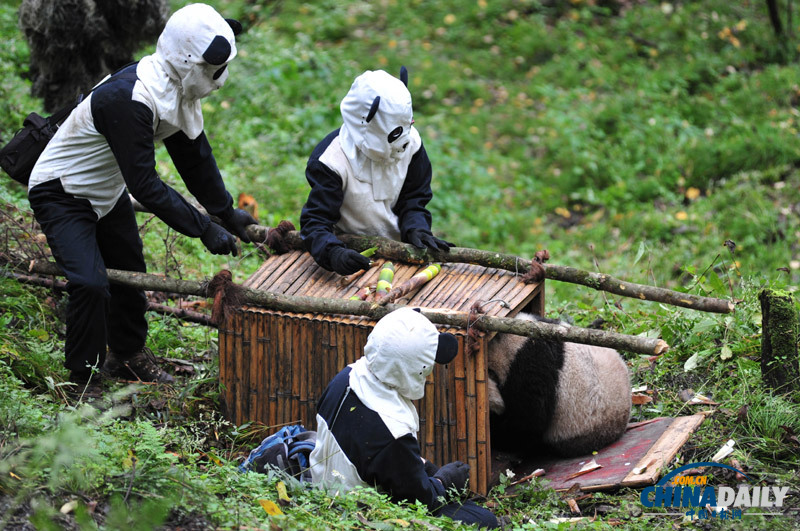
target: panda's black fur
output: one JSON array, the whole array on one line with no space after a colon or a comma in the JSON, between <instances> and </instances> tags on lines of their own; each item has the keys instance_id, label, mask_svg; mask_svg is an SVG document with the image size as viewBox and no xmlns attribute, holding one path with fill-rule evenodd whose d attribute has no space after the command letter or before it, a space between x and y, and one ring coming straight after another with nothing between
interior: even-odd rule
<instances>
[{"instance_id":1,"label":"panda's black fur","mask_svg":"<svg viewBox=\"0 0 800 531\"><path fill-rule=\"evenodd\" d=\"M491 440L493 448L530 453L546 450L564 456L584 455L600 449L617 440L626 429L631 405L629 376L624 361L616 351L606 348L539 338L529 338L508 334L499 334L490 342L488 358ZM520 314L518 318L535 319L555 324L560 322L528 314Z\"/></svg>"}]
</instances>

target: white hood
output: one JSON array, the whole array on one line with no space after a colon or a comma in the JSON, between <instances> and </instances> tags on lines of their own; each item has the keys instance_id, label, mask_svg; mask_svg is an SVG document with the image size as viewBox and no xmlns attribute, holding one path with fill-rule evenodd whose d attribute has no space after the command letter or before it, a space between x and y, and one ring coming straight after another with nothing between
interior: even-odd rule
<instances>
[{"instance_id":1,"label":"white hood","mask_svg":"<svg viewBox=\"0 0 800 531\"><path fill-rule=\"evenodd\" d=\"M374 201L382 201L392 197L392 190L399 189L405 177L406 168L400 166L399 161L407 146L413 129L412 96L403 82L383 70L365 72L356 78L340 106L343 122L339 135L342 148L358 180L372 184ZM370 118L370 111L377 97L380 98L377 109Z\"/></svg>"},{"instance_id":2,"label":"white hood","mask_svg":"<svg viewBox=\"0 0 800 531\"><path fill-rule=\"evenodd\" d=\"M409 308L401 308L382 318L370 334L362 357L353 364L349 379L350 388L366 406L379 414L396 439L409 432L416 437L419 426L418 414L412 402L424 396L426 378L432 372L436 358L439 336L437 329L424 315Z\"/></svg>"},{"instance_id":3,"label":"white hood","mask_svg":"<svg viewBox=\"0 0 800 531\"><path fill-rule=\"evenodd\" d=\"M154 100L158 119L169 123L181 129L192 139L197 138L203 130L203 117L199 100L224 85L228 75L227 65L237 54L233 29L225 19L210 6L203 4L192 4L178 10L171 16L158 40L156 52L143 58L137 66L137 75Z\"/></svg>"}]
</instances>

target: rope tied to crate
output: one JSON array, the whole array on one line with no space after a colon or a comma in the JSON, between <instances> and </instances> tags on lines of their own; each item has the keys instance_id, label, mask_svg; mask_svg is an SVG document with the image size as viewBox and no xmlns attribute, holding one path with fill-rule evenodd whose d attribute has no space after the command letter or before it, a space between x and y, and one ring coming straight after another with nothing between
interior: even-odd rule
<instances>
[{"instance_id":1,"label":"rope tied to crate","mask_svg":"<svg viewBox=\"0 0 800 531\"><path fill-rule=\"evenodd\" d=\"M519 278L526 284L533 283L541 283L545 278L545 271L544 264L550 257L549 252L546 248L535 253L534 257L531 261L529 270Z\"/></svg>"},{"instance_id":2,"label":"rope tied to crate","mask_svg":"<svg viewBox=\"0 0 800 531\"><path fill-rule=\"evenodd\" d=\"M283 254L291 250L291 246L285 241L286 235L290 232L295 230L293 223L287 220L281 220L276 227L268 229L265 241L266 245L270 248L277 254Z\"/></svg>"},{"instance_id":3,"label":"rope tied to crate","mask_svg":"<svg viewBox=\"0 0 800 531\"><path fill-rule=\"evenodd\" d=\"M485 311L480 301L476 301L471 307L467 319L467 330L465 352L468 356L472 357L477 354L479 342L482 332L473 326L485 313Z\"/></svg>"},{"instance_id":4,"label":"rope tied to crate","mask_svg":"<svg viewBox=\"0 0 800 531\"><path fill-rule=\"evenodd\" d=\"M232 273L228 270L221 270L207 283L206 288L207 297L213 298L211 321L218 327L225 321L232 311L240 307L245 299L242 288L232 282Z\"/></svg>"}]
</instances>

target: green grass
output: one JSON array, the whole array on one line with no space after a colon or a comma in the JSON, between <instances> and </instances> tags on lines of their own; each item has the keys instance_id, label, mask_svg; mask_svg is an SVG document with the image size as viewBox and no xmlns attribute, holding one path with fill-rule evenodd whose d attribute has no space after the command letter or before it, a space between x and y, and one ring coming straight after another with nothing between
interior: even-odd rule
<instances>
[{"instance_id":1,"label":"green grass","mask_svg":"<svg viewBox=\"0 0 800 531\"><path fill-rule=\"evenodd\" d=\"M460 245L530 256L548 248L551 262L604 273L626 280L738 301L735 314L709 314L620 297L567 283L547 282L547 312L585 325L601 317L610 331L662 337L672 348L657 360L626 353L634 383L658 392L653 403L634 407L634 420L697 412L678 397L688 387L720 403L677 455L674 466L709 459L730 437L736 441L734 457L761 482L791 485L789 516L745 520L741 528L793 529L798 521L798 406L797 399L766 393L760 381L761 317L757 295L764 286L796 292L800 277L800 185L795 41L783 48L775 42L763 2L641 2L617 12L586 2L412 0L287 2L212 0L211 4L246 24L227 85L204 102L206 129L229 190L257 198L261 223L272 227L285 218L299 226L299 212L307 196L304 165L313 146L340 123L338 105L355 76L368 69L409 67L416 122L434 167L433 232ZM150 529L162 522L205 524L209 527L382 529L418 520L451 530L454 523L429 517L418 506L397 506L370 489L335 498L288 481L291 502L281 516L267 517L258 500L277 500L278 476L239 475L234 464L270 430L256 423L233 427L221 414L215 330L151 314L149 344L162 356L186 360L192 369L171 392L143 387L120 390L110 413L65 405L62 389L63 301L51 291L0 280L0 507L10 505L41 529L80 528ZM199 242L182 236L140 213L149 271L195 279L229 267L238 283L248 278L265 259L248 245L240 258L211 256ZM17 0L0 5L0 137L7 141L29 111L41 111L41 102L29 96L28 49L16 26ZM568 528L548 520L571 515L565 501L541 482L511 490L505 481L489 495L496 511L519 529ZM637 489L599 494L580 502L584 515L599 515L587 528L664 529L691 525L667 517L644 517ZM28 211L24 189L2 177L0 201ZM159 172L173 187L186 191L163 148L156 153ZM8 513L0 517L0 527L22 525ZM66 517L58 510L71 499L78 504Z\"/></svg>"}]
</instances>

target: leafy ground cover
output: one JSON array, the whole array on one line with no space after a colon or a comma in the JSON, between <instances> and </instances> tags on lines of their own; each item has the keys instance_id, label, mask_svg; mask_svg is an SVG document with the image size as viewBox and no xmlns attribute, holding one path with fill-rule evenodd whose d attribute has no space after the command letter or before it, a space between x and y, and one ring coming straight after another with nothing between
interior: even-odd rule
<instances>
[{"instance_id":1,"label":"leafy ground cover","mask_svg":"<svg viewBox=\"0 0 800 531\"><path fill-rule=\"evenodd\" d=\"M675 466L709 459L728 438L737 441L733 457L763 485L789 485L790 494L781 514L750 516L738 523L688 522L675 516L645 516L636 490L599 494L580 502L584 527L644 529L687 526L792 529L800 525L798 490L800 411L797 396L774 396L763 389L760 378L761 316L757 295L765 286L794 292L800 278L800 188L796 67L792 46L781 47L773 35L763 2L542 2L527 0L456 2L321 0L313 3L221 0L208 2L246 24L228 84L204 103L206 126L230 192L251 194L258 202L261 223L274 227L283 218L297 223L308 190L303 173L306 158L316 142L339 124L338 104L354 77L366 69L410 70L416 122L434 164L434 231L459 245L509 252L527 257L546 247L555 263L607 273L626 280L737 300L735 314L713 315L618 297L567 284L547 283L547 312L585 326L601 317L607 330L663 337L672 348L657 360L626 353L634 385L656 390L654 402L634 407L633 420L693 413L679 393L691 387L719 404L674 460ZM194 528L454 528L454 523L428 517L419 506L395 507L371 489L334 498L280 478L237 473L234 464L271 429L256 423L233 427L220 413L215 330L151 314L150 347L174 361L179 383L172 389L120 386L103 410L66 402L62 389L63 293L0 278L0 527L150 529L159 526ZM229 267L238 282L248 278L264 259L251 247L238 259L209 256L198 241L183 238L140 213L150 271L199 279ZM7 140L27 113L41 107L29 94L27 46L16 28L17 0L0 4L0 137ZM567 527L550 520L571 515L565 500L540 481L511 489L506 478L487 499L512 528ZM13 219L28 219L24 189L0 178L0 198ZM287 484L291 500L279 516L269 516L258 500L276 500L279 480ZM164 150L157 160L162 178L185 191ZM15 244L6 231L3 247Z\"/></svg>"}]
</instances>

